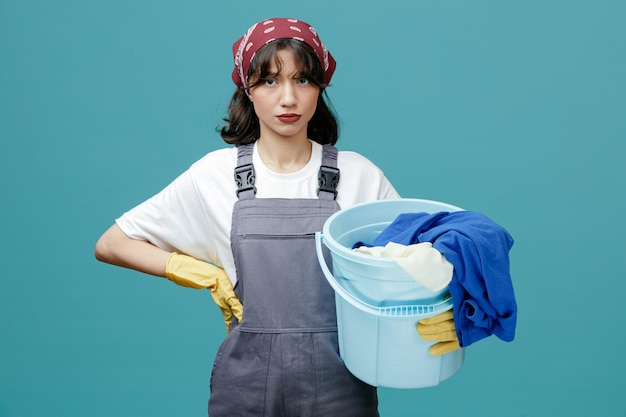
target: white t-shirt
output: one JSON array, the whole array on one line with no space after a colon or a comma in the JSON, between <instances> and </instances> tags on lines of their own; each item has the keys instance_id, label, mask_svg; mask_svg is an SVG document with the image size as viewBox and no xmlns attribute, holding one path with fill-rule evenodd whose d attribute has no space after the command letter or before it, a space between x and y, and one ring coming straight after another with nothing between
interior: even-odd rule
<instances>
[{"instance_id":1,"label":"white t-shirt","mask_svg":"<svg viewBox=\"0 0 626 417\"><path fill-rule=\"evenodd\" d=\"M132 238L146 240L163 249L189 255L196 258L214 263L224 268L232 281L236 282L236 273L230 243L231 221L233 206L237 199L234 172L237 160L237 148L231 147L210 152L194 164L159 193L122 215L116 222L123 232ZM337 160L340 176L337 201L343 210L359 203L377 200L399 198L398 194L379 168L366 158L354 152L340 151ZM307 165L297 172L286 174L276 173L267 168L260 158L255 143L253 155L255 174L256 198L317 198L318 172L322 157L322 146L312 141L312 156Z\"/></svg>"}]
</instances>

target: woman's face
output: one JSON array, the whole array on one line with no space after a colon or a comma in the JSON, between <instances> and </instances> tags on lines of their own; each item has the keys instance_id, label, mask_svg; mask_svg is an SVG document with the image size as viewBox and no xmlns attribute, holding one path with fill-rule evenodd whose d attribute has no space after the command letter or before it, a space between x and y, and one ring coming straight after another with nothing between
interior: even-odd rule
<instances>
[{"instance_id":1,"label":"woman's face","mask_svg":"<svg viewBox=\"0 0 626 417\"><path fill-rule=\"evenodd\" d=\"M298 73L297 63L292 52L288 50L279 50L277 55L282 67L280 71L275 62L271 64L268 76L259 83L253 80L256 85L250 89L249 96L259 120L261 137L270 136L297 139L307 139L307 124L315 114L320 88Z\"/></svg>"}]
</instances>

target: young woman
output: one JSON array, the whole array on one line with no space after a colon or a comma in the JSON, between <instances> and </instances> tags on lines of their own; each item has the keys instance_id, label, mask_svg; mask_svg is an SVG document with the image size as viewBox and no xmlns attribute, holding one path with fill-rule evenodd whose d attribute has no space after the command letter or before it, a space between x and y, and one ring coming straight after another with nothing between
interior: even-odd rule
<instances>
[{"instance_id":1,"label":"young woman","mask_svg":"<svg viewBox=\"0 0 626 417\"><path fill-rule=\"evenodd\" d=\"M334 149L338 136L338 124L324 97L336 63L310 24L294 19L274 18L255 23L233 46L235 67L231 76L237 87L229 105L227 123L221 130L222 139L234 146L208 153L162 191L121 216L96 244L96 257L102 261L167 278L183 286L210 289L226 320L228 335L218 351L212 374L209 416L378 416L376 389L353 377L339 358L334 295L320 270L314 247L314 233L321 230L326 219L337 210L371 200L400 198L379 168L359 154Z\"/></svg>"}]
</instances>

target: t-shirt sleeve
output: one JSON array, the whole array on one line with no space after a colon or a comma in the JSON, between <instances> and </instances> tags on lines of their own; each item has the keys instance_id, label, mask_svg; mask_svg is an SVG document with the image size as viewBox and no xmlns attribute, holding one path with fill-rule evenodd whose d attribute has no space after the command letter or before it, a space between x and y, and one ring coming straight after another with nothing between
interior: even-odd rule
<instances>
[{"instance_id":1,"label":"t-shirt sleeve","mask_svg":"<svg viewBox=\"0 0 626 417\"><path fill-rule=\"evenodd\" d=\"M379 167L365 157L357 153L348 151L344 151L339 153L338 162L341 171L338 192L338 200L342 208L347 208L352 205L371 201L387 199L396 199L401 197Z\"/></svg>"},{"instance_id":2,"label":"t-shirt sleeve","mask_svg":"<svg viewBox=\"0 0 626 417\"><path fill-rule=\"evenodd\" d=\"M198 193L191 170L187 170L157 194L122 215L116 222L123 232L132 238L147 241L165 250L188 254L197 258L212 261L216 261L216 250L215 245L209 237L214 235L214 225L205 207L205 202Z\"/></svg>"}]
</instances>

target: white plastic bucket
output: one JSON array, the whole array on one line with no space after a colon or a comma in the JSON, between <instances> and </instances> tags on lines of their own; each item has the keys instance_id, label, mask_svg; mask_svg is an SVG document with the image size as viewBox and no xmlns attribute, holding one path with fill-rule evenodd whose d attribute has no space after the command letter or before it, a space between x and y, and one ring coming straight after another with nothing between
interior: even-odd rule
<instances>
[{"instance_id":1,"label":"white plastic bucket","mask_svg":"<svg viewBox=\"0 0 626 417\"><path fill-rule=\"evenodd\" d=\"M398 199L364 203L336 213L327 220L321 233L316 233L316 247L320 265L329 283L335 291L339 337L340 354L347 368L357 377L370 385L393 388L422 388L436 385L455 374L463 364L464 352L463 348L441 356L432 356L428 350L433 343L423 340L415 328L419 320L438 314L452 308L452 301L448 296L447 289L433 293L415 281L392 260L365 255L352 250L353 244L359 241L370 243L401 213L460 211L458 207L436 201L413 199ZM323 245L329 249L332 261L333 272L328 268L323 251Z\"/></svg>"}]
</instances>

